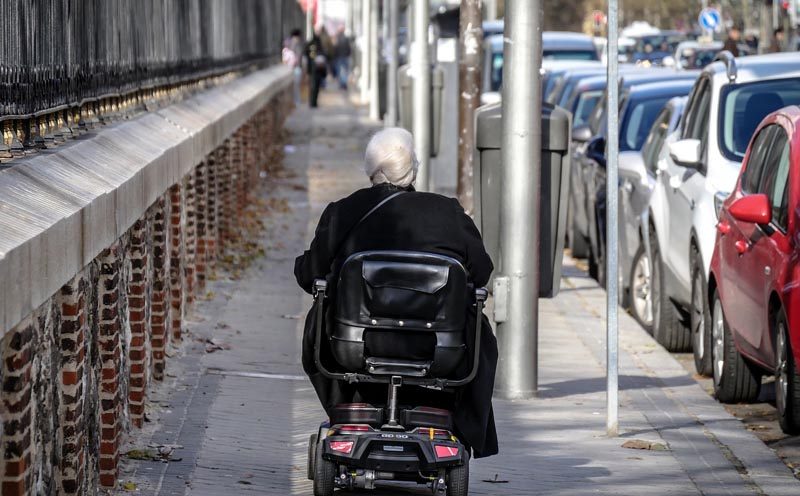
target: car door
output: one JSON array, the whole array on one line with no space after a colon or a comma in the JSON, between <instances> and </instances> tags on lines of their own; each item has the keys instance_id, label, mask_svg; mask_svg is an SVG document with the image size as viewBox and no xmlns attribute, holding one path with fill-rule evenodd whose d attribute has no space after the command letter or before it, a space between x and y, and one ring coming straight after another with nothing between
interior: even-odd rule
<instances>
[{"instance_id":1,"label":"car door","mask_svg":"<svg viewBox=\"0 0 800 496\"><path fill-rule=\"evenodd\" d=\"M759 242L764 235L759 227L751 223L737 221L728 213L725 220L731 227L730 232L720 238L720 253L722 264L720 273L723 291L723 307L729 324L739 338L736 342L750 354L760 345L760 330L751 328L757 320L752 314L761 314L758 304L760 299L757 295L760 291L756 286L764 283L763 274L763 266L759 262L752 245ZM741 176L740 187L737 197L758 193L778 127L773 125L763 128L754 138L749 156Z\"/></svg>"},{"instance_id":2,"label":"car door","mask_svg":"<svg viewBox=\"0 0 800 496\"><path fill-rule=\"evenodd\" d=\"M662 176L665 186L670 218L668 241L665 248L666 252L665 261L669 268L680 284L681 294L671 295L688 304L690 283L690 267L689 260L692 219L697 197L701 195L704 189L704 174L696 169L684 167L669 159L667 169ZM701 78L695 90L682 134L682 139L696 139L701 141L701 156L707 167L706 154L708 143L708 128L712 88L708 78Z\"/></svg>"},{"instance_id":3,"label":"car door","mask_svg":"<svg viewBox=\"0 0 800 496\"><path fill-rule=\"evenodd\" d=\"M624 260L632 262L634 256L639 247L639 232L642 221L642 215L647 209L653 188L658 154L667 134L671 117L670 107L665 107L657 117L642 148L642 169L627 171L620 165L620 247L625 250Z\"/></svg>"},{"instance_id":4,"label":"car door","mask_svg":"<svg viewBox=\"0 0 800 496\"><path fill-rule=\"evenodd\" d=\"M741 331L747 342L754 346L753 356L766 364L774 364L774 347L769 328L769 300L772 289L776 286L773 279L782 266L782 259L789 247L789 241L787 237L788 215L789 137L782 127L774 125L769 147L766 154L758 187L758 193L768 195L772 208L772 222L767 226L752 225L752 234L741 257L744 272L741 283L744 302L752 311L743 313L742 318L744 326Z\"/></svg>"}]
</instances>

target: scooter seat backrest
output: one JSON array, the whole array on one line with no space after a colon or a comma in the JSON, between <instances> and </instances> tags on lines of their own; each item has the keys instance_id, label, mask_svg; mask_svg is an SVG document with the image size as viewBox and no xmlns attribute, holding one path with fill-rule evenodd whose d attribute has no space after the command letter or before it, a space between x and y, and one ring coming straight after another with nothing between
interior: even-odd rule
<instances>
[{"instance_id":1,"label":"scooter seat backrest","mask_svg":"<svg viewBox=\"0 0 800 496\"><path fill-rule=\"evenodd\" d=\"M418 252L390 251L359 252L349 257L342 266L337 287L335 319L337 323L370 329L459 332L463 331L468 307L470 303L467 273L461 264L453 258L442 255Z\"/></svg>"},{"instance_id":2,"label":"scooter seat backrest","mask_svg":"<svg viewBox=\"0 0 800 496\"><path fill-rule=\"evenodd\" d=\"M456 259L438 254L398 251L373 251L353 254L343 264L337 281L329 329L332 352L338 364L350 371L365 371L379 373L378 363L390 363L392 370L407 369L410 375L441 377L453 373L464 360L466 348L465 329L469 307L471 303L467 272Z\"/></svg>"}]
</instances>

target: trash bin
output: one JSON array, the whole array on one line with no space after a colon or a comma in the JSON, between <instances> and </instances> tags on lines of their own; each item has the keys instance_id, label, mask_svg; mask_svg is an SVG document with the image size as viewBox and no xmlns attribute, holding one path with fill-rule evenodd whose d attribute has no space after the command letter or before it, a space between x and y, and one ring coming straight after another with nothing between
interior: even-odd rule
<instances>
[{"instance_id":1,"label":"trash bin","mask_svg":"<svg viewBox=\"0 0 800 496\"><path fill-rule=\"evenodd\" d=\"M557 295L560 283L565 232L570 161L569 147L571 136L571 116L566 110L544 103L542 110L542 153L540 219L540 297L550 298ZM501 152L502 142L502 103L497 103L480 107L476 112L476 148L473 166L474 190L474 213L476 223L481 232L487 250L497 266L501 266L499 241L500 227L500 203L502 172Z\"/></svg>"},{"instance_id":2,"label":"trash bin","mask_svg":"<svg viewBox=\"0 0 800 496\"><path fill-rule=\"evenodd\" d=\"M443 106L443 93L445 76L444 71L440 66L433 66L431 75L431 156L437 156L440 148ZM413 79L410 74L410 65L403 65L398 70L398 77L399 123L401 127L413 132Z\"/></svg>"}]
</instances>

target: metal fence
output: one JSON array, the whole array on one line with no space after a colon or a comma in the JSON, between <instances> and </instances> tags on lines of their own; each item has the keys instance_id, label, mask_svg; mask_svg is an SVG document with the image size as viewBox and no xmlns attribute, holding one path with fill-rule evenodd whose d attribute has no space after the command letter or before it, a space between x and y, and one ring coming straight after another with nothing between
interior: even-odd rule
<instances>
[{"instance_id":1,"label":"metal fence","mask_svg":"<svg viewBox=\"0 0 800 496\"><path fill-rule=\"evenodd\" d=\"M0 120L24 119L108 97L123 95L140 90L192 81L257 64L276 63L279 59L283 40L292 28L303 28L304 16L296 0L0 0Z\"/></svg>"}]
</instances>

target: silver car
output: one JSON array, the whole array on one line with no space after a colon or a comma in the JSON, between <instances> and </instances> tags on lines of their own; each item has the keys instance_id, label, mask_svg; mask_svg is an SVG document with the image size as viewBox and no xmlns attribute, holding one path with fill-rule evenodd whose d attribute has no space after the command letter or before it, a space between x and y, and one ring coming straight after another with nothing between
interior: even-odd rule
<instances>
[{"instance_id":1,"label":"silver car","mask_svg":"<svg viewBox=\"0 0 800 496\"><path fill-rule=\"evenodd\" d=\"M641 151L629 151L620 153L619 160L619 282L622 292L623 304L637 321L648 331L652 333L653 315L652 297L653 291L649 236L649 208L650 200L656 180L659 154L667 136L677 128L688 97L675 97L668 102L658 115L648 134Z\"/></svg>"}]
</instances>

